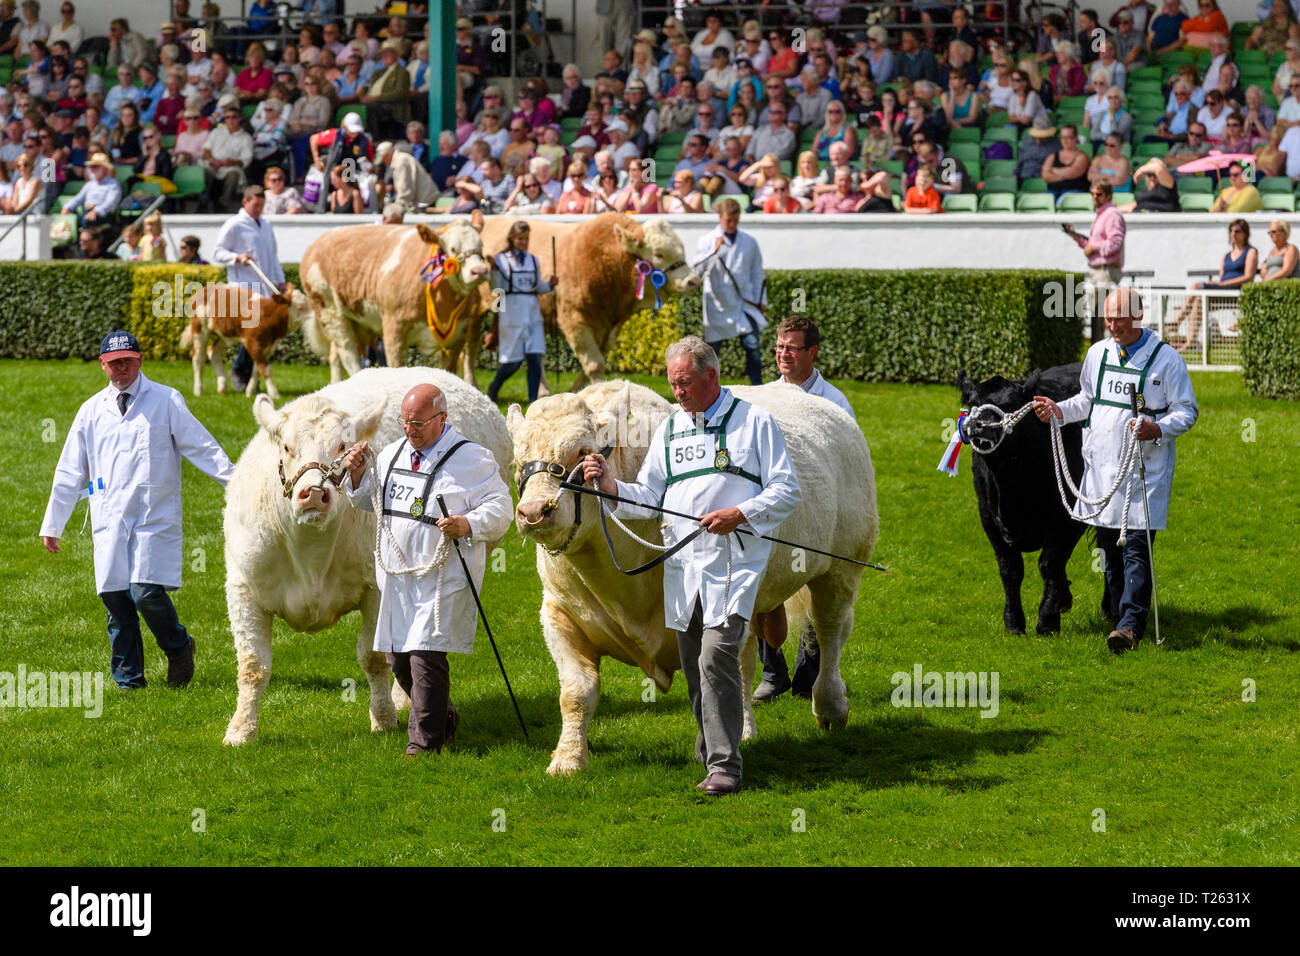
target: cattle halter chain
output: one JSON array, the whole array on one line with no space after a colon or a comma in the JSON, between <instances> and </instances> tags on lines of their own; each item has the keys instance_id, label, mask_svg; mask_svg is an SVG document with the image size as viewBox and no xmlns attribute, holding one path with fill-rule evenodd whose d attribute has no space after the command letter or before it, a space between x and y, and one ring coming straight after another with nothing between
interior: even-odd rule
<instances>
[{"instance_id":1,"label":"cattle halter chain","mask_svg":"<svg viewBox=\"0 0 1300 956\"><path fill-rule=\"evenodd\" d=\"M1054 471L1061 501L1067 512L1073 509L1065 490L1067 486L1076 499L1095 511L1075 517L1086 524L1101 515L1123 484L1125 491L1118 542L1121 546L1126 543L1132 481L1138 474L1138 462L1139 442L1132 428L1126 429L1120 453L1120 462L1113 485L1102 497L1094 499L1085 497L1072 480L1064 446L1061 421L1053 414L1050 418L1050 434ZM964 425L962 436L978 454L987 455L996 449L1017 424L1033 411L1033 401L1008 414L995 405L988 404L977 406L970 411L966 421L975 420L981 424L1001 429L995 439L977 438L965 434Z\"/></svg>"}]
</instances>

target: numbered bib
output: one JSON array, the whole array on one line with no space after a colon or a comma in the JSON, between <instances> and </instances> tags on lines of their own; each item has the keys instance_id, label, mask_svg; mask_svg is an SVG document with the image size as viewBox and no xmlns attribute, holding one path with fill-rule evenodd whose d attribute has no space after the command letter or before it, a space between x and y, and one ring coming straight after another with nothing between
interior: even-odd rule
<instances>
[{"instance_id":1,"label":"numbered bib","mask_svg":"<svg viewBox=\"0 0 1300 956\"><path fill-rule=\"evenodd\" d=\"M692 471L707 464L712 464L718 453L716 436L707 432L689 433L673 437L669 442L668 455L673 472L683 472Z\"/></svg>"},{"instance_id":2,"label":"numbered bib","mask_svg":"<svg viewBox=\"0 0 1300 956\"><path fill-rule=\"evenodd\" d=\"M423 516L425 509L425 489L431 476L424 473L394 468L389 477L385 492L386 496L385 507L386 512L399 517L408 515L417 519Z\"/></svg>"},{"instance_id":3,"label":"numbered bib","mask_svg":"<svg viewBox=\"0 0 1300 956\"><path fill-rule=\"evenodd\" d=\"M1138 388L1141 370L1133 370L1116 366L1106 366L1101 370L1099 388L1099 394L1102 400L1109 404L1120 404L1128 408L1130 402L1130 394ZM1139 394L1139 407L1141 407L1141 398Z\"/></svg>"}]
</instances>

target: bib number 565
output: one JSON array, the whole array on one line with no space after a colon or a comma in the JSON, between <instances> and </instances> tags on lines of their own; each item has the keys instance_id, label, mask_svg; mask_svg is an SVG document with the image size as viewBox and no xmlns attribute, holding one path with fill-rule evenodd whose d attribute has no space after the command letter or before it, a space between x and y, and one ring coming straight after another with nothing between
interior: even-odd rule
<instances>
[{"instance_id":1,"label":"bib number 565","mask_svg":"<svg viewBox=\"0 0 1300 956\"><path fill-rule=\"evenodd\" d=\"M697 445L679 445L674 448L674 463L679 464L701 460L706 456L706 446L703 442Z\"/></svg>"}]
</instances>

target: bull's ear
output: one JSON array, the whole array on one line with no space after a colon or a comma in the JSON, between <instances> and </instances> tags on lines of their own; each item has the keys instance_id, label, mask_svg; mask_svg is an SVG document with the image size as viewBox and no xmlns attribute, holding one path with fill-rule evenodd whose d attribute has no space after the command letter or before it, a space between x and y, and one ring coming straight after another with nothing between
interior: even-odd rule
<instances>
[{"instance_id":1,"label":"bull's ear","mask_svg":"<svg viewBox=\"0 0 1300 956\"><path fill-rule=\"evenodd\" d=\"M968 402L973 398L975 390L975 385L969 378L965 370L962 369L958 371L956 379L956 385L960 391L963 402Z\"/></svg>"},{"instance_id":2,"label":"bull's ear","mask_svg":"<svg viewBox=\"0 0 1300 956\"><path fill-rule=\"evenodd\" d=\"M470 224L476 231L481 232L484 226L485 221L482 211L476 208L472 212L470 218Z\"/></svg>"},{"instance_id":3,"label":"bull's ear","mask_svg":"<svg viewBox=\"0 0 1300 956\"><path fill-rule=\"evenodd\" d=\"M629 230L625 229L622 225L617 224L613 226L615 235L621 242L625 250L632 256L643 257L641 241Z\"/></svg>"},{"instance_id":4,"label":"bull's ear","mask_svg":"<svg viewBox=\"0 0 1300 956\"><path fill-rule=\"evenodd\" d=\"M438 244L438 236L436 232L426 224L416 224L417 232L423 241L429 244Z\"/></svg>"},{"instance_id":5,"label":"bull's ear","mask_svg":"<svg viewBox=\"0 0 1300 956\"><path fill-rule=\"evenodd\" d=\"M381 399L355 420L357 440L359 441L372 439L376 434L381 423L385 412L387 403L385 399Z\"/></svg>"},{"instance_id":6,"label":"bull's ear","mask_svg":"<svg viewBox=\"0 0 1300 956\"><path fill-rule=\"evenodd\" d=\"M263 429L274 439L278 440L280 432L285 420L285 415L277 411L271 398L265 394L259 394L254 400L252 408L253 416L259 425Z\"/></svg>"},{"instance_id":7,"label":"bull's ear","mask_svg":"<svg viewBox=\"0 0 1300 956\"><path fill-rule=\"evenodd\" d=\"M507 410L506 421L509 433L513 442L518 440L518 437L524 425L524 416L518 403L512 403Z\"/></svg>"}]
</instances>

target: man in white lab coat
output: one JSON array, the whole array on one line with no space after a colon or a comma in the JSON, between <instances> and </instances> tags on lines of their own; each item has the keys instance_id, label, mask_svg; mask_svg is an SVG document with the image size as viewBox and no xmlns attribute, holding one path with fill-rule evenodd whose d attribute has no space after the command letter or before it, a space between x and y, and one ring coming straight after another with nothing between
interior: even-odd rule
<instances>
[{"instance_id":1,"label":"man in white lab coat","mask_svg":"<svg viewBox=\"0 0 1300 956\"><path fill-rule=\"evenodd\" d=\"M471 653L477 625L476 605L463 569L449 540L443 546L441 563L424 573L395 574L403 564L417 570L435 560L444 537L459 541L476 589L482 589L488 543L503 536L513 516L512 500L490 451L460 435L448 422L445 396L436 386L421 383L404 396L401 413L405 438L386 446L375 459L383 507L377 520L387 523L401 551L400 559L385 535L376 571L381 597L374 650L385 652L398 682L411 699L407 756L438 751L453 738L460 717L449 703L450 681L447 653ZM351 475L350 498L357 507L374 511L372 492L376 479L366 465L369 446L364 442L352 447L343 462ZM436 497L444 496L450 516L443 518Z\"/></svg>"},{"instance_id":2,"label":"man in white lab coat","mask_svg":"<svg viewBox=\"0 0 1300 956\"><path fill-rule=\"evenodd\" d=\"M83 403L73 420L55 472L51 494L40 531L46 549L58 555L63 530L81 495L88 495L93 538L96 587L108 611L112 677L123 690L146 687L139 616L143 617L169 661L167 680L170 686L185 686L194 674L194 641L180 622L167 591L181 587L182 543L181 457L225 486L232 473L232 463L206 429L190 413L178 391L149 380L141 373L142 359L137 339L126 331L114 331L101 344L100 361L110 385Z\"/></svg>"},{"instance_id":3,"label":"man in white lab coat","mask_svg":"<svg viewBox=\"0 0 1300 956\"><path fill-rule=\"evenodd\" d=\"M819 669L818 647L814 636L807 642L800 636L796 653L796 668L792 679L781 647L787 632L784 604L762 616L756 629L763 639L758 642L758 656L763 666L762 681L751 697L754 703L769 702L789 690L796 696L810 700ZM814 366L821 341L817 325L805 316L791 315L781 320L777 328L775 349L776 363L781 376L776 382L796 385L809 394L824 398L856 419L852 407L841 391L826 380Z\"/></svg>"},{"instance_id":4,"label":"man in white lab coat","mask_svg":"<svg viewBox=\"0 0 1300 956\"><path fill-rule=\"evenodd\" d=\"M714 204L719 214L719 226L699 239L692 268L704 277L702 308L704 338L717 353L725 340L738 337L746 356L746 374L752 385L762 384L762 357L760 349L759 334L766 325L765 312L766 306L765 275L759 246L752 236L739 230L740 204L733 198L727 197Z\"/></svg>"},{"instance_id":5,"label":"man in white lab coat","mask_svg":"<svg viewBox=\"0 0 1300 956\"><path fill-rule=\"evenodd\" d=\"M739 746L743 727L743 692L739 655L772 544L756 535L772 532L797 506L802 496L782 432L771 414L719 387L717 353L700 338L691 335L667 348L667 380L681 406L658 427L635 483L616 482L599 453L584 458L584 480L599 482L600 490L639 502L703 517L699 522L664 515L664 545L670 546L692 534L698 536L664 563L665 624L677 631L682 668L699 731L694 756L708 768L708 776L697 786L711 795L734 794L740 787L742 768ZM620 503L613 513L624 518L655 517L638 507ZM739 541L730 535L743 524L753 533Z\"/></svg>"},{"instance_id":6,"label":"man in white lab coat","mask_svg":"<svg viewBox=\"0 0 1300 956\"><path fill-rule=\"evenodd\" d=\"M1112 487L1119 468L1125 432L1135 430L1146 466L1146 490L1152 547L1157 531L1166 527L1175 461L1175 439L1191 430L1200 413L1183 357L1140 326L1144 311L1141 297L1129 287L1113 290L1104 302L1104 318L1110 337L1090 346L1081 371L1081 393L1058 404L1048 397L1034 396L1035 414L1046 423L1052 414L1066 423L1084 420L1083 452L1085 468L1080 489L1084 498L1099 499ZM1100 514L1087 518L1095 509L1077 501L1073 513L1097 527L1097 540L1105 559L1103 609L1115 624L1106 643L1117 654L1136 648L1145 631L1153 586L1140 477L1127 486L1131 493L1117 492ZM1126 544L1117 543L1125 506L1128 512ZM1137 393L1139 416L1134 419L1131 395Z\"/></svg>"},{"instance_id":7,"label":"man in white lab coat","mask_svg":"<svg viewBox=\"0 0 1300 956\"><path fill-rule=\"evenodd\" d=\"M271 223L264 217L265 193L261 185L251 185L244 189L241 211L225 222L220 230L212 255L213 262L227 267L227 283L249 290L251 295L269 297L285 289L286 281L278 255L278 248ZM231 385L238 392L245 388L252 373L253 362L246 348L241 344L231 367ZM276 285L270 288L253 267L253 262Z\"/></svg>"}]
</instances>

